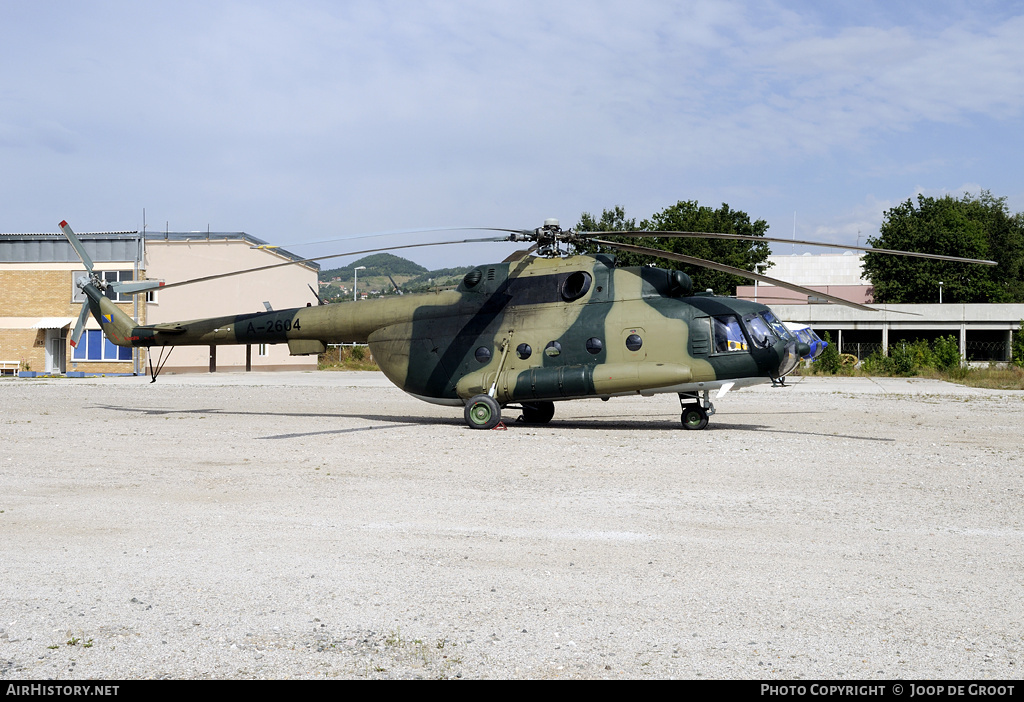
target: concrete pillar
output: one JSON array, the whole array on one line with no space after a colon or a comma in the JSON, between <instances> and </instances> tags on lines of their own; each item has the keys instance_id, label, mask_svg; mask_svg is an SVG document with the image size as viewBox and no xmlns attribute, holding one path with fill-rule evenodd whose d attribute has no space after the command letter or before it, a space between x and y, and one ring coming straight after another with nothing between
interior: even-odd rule
<instances>
[{"instance_id":1,"label":"concrete pillar","mask_svg":"<svg viewBox=\"0 0 1024 702\"><path fill-rule=\"evenodd\" d=\"M966 362L966 325L961 323L960 330L960 350L961 362Z\"/></svg>"},{"instance_id":2,"label":"concrete pillar","mask_svg":"<svg viewBox=\"0 0 1024 702\"><path fill-rule=\"evenodd\" d=\"M883 323L882 330L882 355L888 355L888 340L889 326L887 322Z\"/></svg>"}]
</instances>

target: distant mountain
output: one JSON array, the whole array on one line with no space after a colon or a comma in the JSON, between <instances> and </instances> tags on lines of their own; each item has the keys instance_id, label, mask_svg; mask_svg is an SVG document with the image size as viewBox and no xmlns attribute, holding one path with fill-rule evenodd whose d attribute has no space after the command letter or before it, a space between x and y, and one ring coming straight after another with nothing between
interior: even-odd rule
<instances>
[{"instance_id":1,"label":"distant mountain","mask_svg":"<svg viewBox=\"0 0 1024 702\"><path fill-rule=\"evenodd\" d=\"M366 266L366 271L360 271L360 278L375 276L393 276L414 277L429 273L426 268L407 259L388 253L380 253L364 257L344 267L319 271L319 280L326 282L336 278L343 282L353 279L355 267Z\"/></svg>"}]
</instances>

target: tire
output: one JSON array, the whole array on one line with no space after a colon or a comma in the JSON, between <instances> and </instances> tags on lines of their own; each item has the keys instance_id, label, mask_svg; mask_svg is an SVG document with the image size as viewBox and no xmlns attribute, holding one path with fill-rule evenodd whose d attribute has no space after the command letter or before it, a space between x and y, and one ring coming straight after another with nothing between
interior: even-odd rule
<instances>
[{"instance_id":1,"label":"tire","mask_svg":"<svg viewBox=\"0 0 1024 702\"><path fill-rule=\"evenodd\" d=\"M473 429L493 429L501 420L501 409L496 400L487 395L479 395L472 398L465 406L464 417L468 426Z\"/></svg>"},{"instance_id":2,"label":"tire","mask_svg":"<svg viewBox=\"0 0 1024 702\"><path fill-rule=\"evenodd\" d=\"M688 430L701 430L707 427L709 421L706 411L698 405L693 405L685 408L681 415L681 422L683 427Z\"/></svg>"},{"instance_id":3,"label":"tire","mask_svg":"<svg viewBox=\"0 0 1024 702\"><path fill-rule=\"evenodd\" d=\"M522 419L525 424L547 424L553 418L554 412L554 406L553 402L547 401L537 401L539 402L522 403Z\"/></svg>"}]
</instances>

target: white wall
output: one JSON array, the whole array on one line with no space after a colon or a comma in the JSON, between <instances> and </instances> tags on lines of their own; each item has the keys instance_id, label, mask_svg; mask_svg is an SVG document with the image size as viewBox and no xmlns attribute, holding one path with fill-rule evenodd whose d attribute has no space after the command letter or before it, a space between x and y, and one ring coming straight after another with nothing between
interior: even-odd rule
<instances>
[{"instance_id":1,"label":"white wall","mask_svg":"<svg viewBox=\"0 0 1024 702\"><path fill-rule=\"evenodd\" d=\"M275 310L306 306L308 302L317 303L307 285L317 288L317 273L300 264L158 291L155 302L148 304L148 324L266 311L262 302L269 301ZM146 241L146 273L149 278L163 279L168 283L284 262L292 260L270 250L251 248L251 243L243 239L206 239L201 233L196 240L186 241L151 239ZM289 356L287 344L268 345L268 357L259 357L256 345L252 350L252 370L276 368L316 368L316 356ZM166 365L167 373L179 369L206 370L209 365L209 347L176 347ZM217 346L217 371L245 370L246 346Z\"/></svg>"}]
</instances>

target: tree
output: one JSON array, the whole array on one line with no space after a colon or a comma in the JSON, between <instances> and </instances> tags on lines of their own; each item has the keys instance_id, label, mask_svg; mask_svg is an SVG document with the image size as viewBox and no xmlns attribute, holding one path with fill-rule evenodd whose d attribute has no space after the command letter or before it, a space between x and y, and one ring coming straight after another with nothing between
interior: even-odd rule
<instances>
[{"instance_id":1,"label":"tree","mask_svg":"<svg viewBox=\"0 0 1024 702\"><path fill-rule=\"evenodd\" d=\"M617 206L611 210L604 210L599 221L587 212L582 214L577 230L607 232L636 230L651 231L691 231L739 234L751 236L764 236L769 226L764 220L751 221L745 212L731 209L726 203L717 209L699 205L696 201L680 201L636 225L636 219L627 219L622 207ZM762 269L772 264L766 262L770 252L768 243L711 239L660 238L652 237L619 239L610 235L607 240L616 241L683 254L753 271L758 264L765 264ZM683 270L694 280L694 290L711 289L720 294L734 294L736 286L750 283L748 279L708 269L675 262L667 259L616 250L617 264L623 266L640 266L652 264L662 268ZM581 248L585 253L598 250L597 244Z\"/></svg>"},{"instance_id":2,"label":"tree","mask_svg":"<svg viewBox=\"0 0 1024 702\"><path fill-rule=\"evenodd\" d=\"M941 280L944 302L967 303L987 303L1024 302L1024 215L1010 215L1003 198L995 198L986 190L979 196L966 195L959 199L949 196L938 198L918 196L916 205L909 200L887 211L878 237L868 238L873 247L974 258L995 260L999 264L995 267L867 253L864 258L863 270L873 285L875 303L938 303L939 285Z\"/></svg>"},{"instance_id":3,"label":"tree","mask_svg":"<svg viewBox=\"0 0 1024 702\"><path fill-rule=\"evenodd\" d=\"M1013 335L1012 344L1012 363L1019 367L1024 368L1024 320L1022 320L1018 329Z\"/></svg>"},{"instance_id":4,"label":"tree","mask_svg":"<svg viewBox=\"0 0 1024 702\"><path fill-rule=\"evenodd\" d=\"M841 366L840 353L837 344L833 342L829 332L825 330L823 342L826 341L826 346L818 358L813 361L813 367L823 373L835 375L839 370Z\"/></svg>"}]
</instances>

